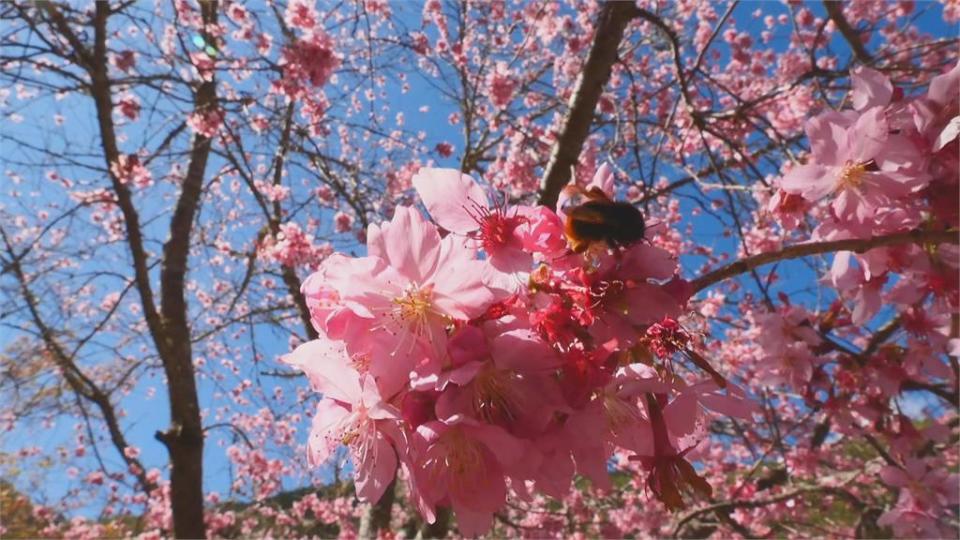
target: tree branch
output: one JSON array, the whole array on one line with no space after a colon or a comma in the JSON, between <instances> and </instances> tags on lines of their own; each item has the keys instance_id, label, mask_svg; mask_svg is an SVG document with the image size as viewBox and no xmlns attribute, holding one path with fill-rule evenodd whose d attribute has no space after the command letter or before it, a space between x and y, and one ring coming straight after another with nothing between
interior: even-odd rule
<instances>
[{"instance_id":1,"label":"tree branch","mask_svg":"<svg viewBox=\"0 0 960 540\"><path fill-rule=\"evenodd\" d=\"M141 229L139 215L133 204L130 189L112 173L112 166L119 161L120 154L112 114L111 85L108 76L108 65L106 53L106 29L109 6L105 3L96 10L94 19L95 43L92 55L69 25L59 10L56 3L48 2L43 5L54 29L75 49L75 56L81 59L91 79L90 89L95 105L98 125L105 162L112 188L117 198L117 204L122 214L128 244L133 262L136 287L141 300L145 320L154 339L158 340L162 331L160 318L155 303L149 275L149 266Z\"/></svg>"},{"instance_id":2,"label":"tree branch","mask_svg":"<svg viewBox=\"0 0 960 540\"><path fill-rule=\"evenodd\" d=\"M313 326L312 318L304 296L301 290L301 284L294 267L284 265L282 272L283 280L288 292L293 299L306 334L308 340L313 340L320 336ZM290 146L290 138L293 124L294 112L294 103L290 102L286 111L284 127L275 160L274 167L273 186L280 186L283 175L284 162ZM283 214L280 201L273 201L273 217L269 219L269 225L272 233L275 238L279 232L279 227Z\"/></svg>"},{"instance_id":3,"label":"tree branch","mask_svg":"<svg viewBox=\"0 0 960 540\"><path fill-rule=\"evenodd\" d=\"M101 413L112 443L137 480L140 488L147 495L157 487L146 475L146 470L139 460L126 452L129 445L120 427L118 417L107 393L79 368L74 360L75 356L70 354L57 338L55 333L43 319L35 296L29 287L27 277L21 265L21 257L14 253L14 249L5 230L0 225L0 236L3 240L5 249L11 258L10 267L17 282L31 318L54 362L60 368L67 383L76 394L94 404Z\"/></svg>"},{"instance_id":4,"label":"tree branch","mask_svg":"<svg viewBox=\"0 0 960 540\"><path fill-rule=\"evenodd\" d=\"M957 230L935 231L914 230L908 232L898 233L864 239L849 239L792 245L775 252L762 253L735 262L699 277L691 282L694 292L698 292L727 279L750 271L766 264L813 255L841 251L851 251L862 253L874 248L914 243L918 244L929 243L937 244L941 243L960 244L960 235Z\"/></svg>"},{"instance_id":5,"label":"tree branch","mask_svg":"<svg viewBox=\"0 0 960 540\"><path fill-rule=\"evenodd\" d=\"M164 334L162 342L157 344L167 377L172 427L160 439L167 447L171 457L171 500L174 522L174 535L178 538L202 538L206 536L204 520L203 475L203 449L204 437L192 355L191 339L185 290L185 280L194 218L201 198L205 173L213 139L196 132L193 140L186 172L170 224L170 237L163 247L163 260L160 277L161 285L161 310ZM206 113L217 106L216 83L212 76L200 84L194 96L194 113ZM201 2L199 6L204 24L204 39L212 39L207 29L217 24L217 2Z\"/></svg>"},{"instance_id":6,"label":"tree branch","mask_svg":"<svg viewBox=\"0 0 960 540\"><path fill-rule=\"evenodd\" d=\"M851 26L849 22L843 14L843 3L839 1L824 0L823 5L829 17L834 23L838 30L850 46L855 56L859 62L866 65L870 65L875 61L867 50L860 38L859 32Z\"/></svg>"},{"instance_id":7,"label":"tree branch","mask_svg":"<svg viewBox=\"0 0 960 540\"><path fill-rule=\"evenodd\" d=\"M709 513L725 513L737 508L757 508L787 501L794 498L817 494L833 495L845 499L858 509L863 507L864 503L847 490L840 487L823 486L793 490L769 499L730 501L713 504L696 510L681 518L674 530L672 536L678 537L684 526L697 517Z\"/></svg>"},{"instance_id":8,"label":"tree branch","mask_svg":"<svg viewBox=\"0 0 960 540\"><path fill-rule=\"evenodd\" d=\"M541 185L539 203L552 208L556 205L561 190L570 180L572 166L576 164L593 120L594 112L604 87L610 76L612 67L617 58L617 50L627 25L639 13L632 2L610 1L601 6L594 34L594 40L575 87L570 108L553 149Z\"/></svg>"}]
</instances>

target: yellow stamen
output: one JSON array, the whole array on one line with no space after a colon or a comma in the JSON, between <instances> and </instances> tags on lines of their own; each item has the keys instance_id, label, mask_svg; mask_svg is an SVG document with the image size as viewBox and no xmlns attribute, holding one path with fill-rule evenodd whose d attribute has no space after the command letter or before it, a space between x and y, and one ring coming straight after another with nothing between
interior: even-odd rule
<instances>
[{"instance_id":1,"label":"yellow stamen","mask_svg":"<svg viewBox=\"0 0 960 540\"><path fill-rule=\"evenodd\" d=\"M487 368L480 372L474 380L473 386L474 390L473 407L476 414L488 423L503 423L515 420L518 407L518 398L511 384L511 379L516 376L507 371L501 371L494 368Z\"/></svg>"},{"instance_id":2,"label":"yellow stamen","mask_svg":"<svg viewBox=\"0 0 960 540\"><path fill-rule=\"evenodd\" d=\"M352 364L359 374L364 374L369 372L369 370L371 359L368 354L357 354L352 357Z\"/></svg>"},{"instance_id":3,"label":"yellow stamen","mask_svg":"<svg viewBox=\"0 0 960 540\"><path fill-rule=\"evenodd\" d=\"M841 169L837 179L837 189L857 188L863 183L864 177L867 170L867 162L854 162L848 160Z\"/></svg>"},{"instance_id":4,"label":"yellow stamen","mask_svg":"<svg viewBox=\"0 0 960 540\"><path fill-rule=\"evenodd\" d=\"M412 285L402 296L391 300L395 306L392 316L403 326L418 335L422 335L429 327L429 318L432 313L432 287L418 288Z\"/></svg>"},{"instance_id":5,"label":"yellow stamen","mask_svg":"<svg viewBox=\"0 0 960 540\"><path fill-rule=\"evenodd\" d=\"M613 429L630 424L636 423L639 419L639 414L637 407L614 395L606 393L603 397L603 406L609 426Z\"/></svg>"}]
</instances>

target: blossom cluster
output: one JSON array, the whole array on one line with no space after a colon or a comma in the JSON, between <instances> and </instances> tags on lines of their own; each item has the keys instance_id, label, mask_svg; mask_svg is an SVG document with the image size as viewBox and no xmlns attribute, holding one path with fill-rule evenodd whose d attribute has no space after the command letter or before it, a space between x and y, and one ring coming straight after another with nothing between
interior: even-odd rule
<instances>
[{"instance_id":1,"label":"blossom cluster","mask_svg":"<svg viewBox=\"0 0 960 540\"><path fill-rule=\"evenodd\" d=\"M812 160L789 171L780 182L782 192L771 200L771 209L784 217L785 225L793 224L811 209L819 219L813 237L828 240L871 237L917 229L946 230L960 225L956 201L960 190L960 160L957 153L957 137L960 132L960 100L957 95L960 78L960 64L947 73L933 78L926 94L909 98L882 73L861 66L852 72L852 110L832 111L816 116L805 127L811 146ZM924 246L915 244L874 250L864 254L841 252L835 259L829 277L832 284L857 302L852 321L859 325L867 321L882 307L881 290L889 275L896 273L918 278L901 281L887 300L897 304L912 304L932 288L943 292L957 289L958 252L955 245ZM948 295L953 309L958 306L956 295ZM924 252L932 250L936 264Z\"/></svg>"},{"instance_id":2,"label":"blossom cluster","mask_svg":"<svg viewBox=\"0 0 960 540\"><path fill-rule=\"evenodd\" d=\"M643 241L615 248L597 240L581 254L569 249L564 208L557 212L544 207L510 206L491 199L482 185L455 170L421 169L412 182L434 223L412 207L397 207L390 222L367 228L367 257L329 256L304 283L303 291L320 338L300 346L285 361L303 370L322 397L314 417L308 452L313 464L324 464L341 444L348 446L354 460L358 496L375 502L400 470L420 513L432 523L438 506L452 506L463 535L484 533L509 494L528 501L536 492L561 499L569 492L574 474L588 478L596 489L610 489L607 463L616 449L626 451L646 469L648 490L669 508L683 508L685 493L709 497L710 487L685 457L702 437L707 410L749 418L752 404L697 351L697 339L677 322L689 294L688 284L677 276L677 263L668 252ZM603 165L590 185L612 196L612 171Z\"/></svg>"},{"instance_id":3,"label":"blossom cluster","mask_svg":"<svg viewBox=\"0 0 960 540\"><path fill-rule=\"evenodd\" d=\"M839 251L824 280L839 292L840 299L821 317L789 304L778 313L754 315L758 329L756 340L765 353L759 368L763 379L783 383L800 391L810 405L830 411L837 432L880 434L892 447L880 476L886 485L899 491L896 506L880 515L878 524L891 527L897 536L934 537L953 534L946 517L960 502L957 475L948 473L955 458L951 453L929 456L922 448L945 442L946 426L956 410L935 413L924 430L889 404L903 391L912 388L947 388L955 378L955 356L960 345L950 327L960 311L960 252L955 243L926 242L879 247L862 252ZM813 234L816 239L863 239L912 231L955 232L960 224L957 201L960 191L960 69L959 65L932 79L925 93L910 96L879 71L863 67L852 70L851 109L822 113L805 125L811 148L811 160L790 170L780 181L781 191L771 199L769 209L789 228L813 216L817 221ZM838 346L826 336L832 332L863 342L854 329L872 322L884 308L894 313L888 329L905 331L901 343L875 347L867 343L859 357L833 355ZM817 395L828 396L821 404Z\"/></svg>"},{"instance_id":4,"label":"blossom cluster","mask_svg":"<svg viewBox=\"0 0 960 540\"><path fill-rule=\"evenodd\" d=\"M120 155L116 163L112 164L111 171L121 184L132 185L138 188L146 188L152 185L153 181L151 173L140 160L139 156L135 154L129 154L127 155Z\"/></svg>"},{"instance_id":5,"label":"blossom cluster","mask_svg":"<svg viewBox=\"0 0 960 540\"><path fill-rule=\"evenodd\" d=\"M325 33L320 30L314 30L283 50L281 64L283 71L283 78L275 82L280 92L292 98L297 98L307 90L307 85L314 87L323 87L341 62L335 52L332 39Z\"/></svg>"},{"instance_id":6,"label":"blossom cluster","mask_svg":"<svg viewBox=\"0 0 960 540\"><path fill-rule=\"evenodd\" d=\"M293 267L304 265L314 267L332 251L331 245L325 243L317 244L312 234L304 230L295 222L280 224L277 234L265 236L258 246L260 255L266 260L278 263L284 266Z\"/></svg>"}]
</instances>

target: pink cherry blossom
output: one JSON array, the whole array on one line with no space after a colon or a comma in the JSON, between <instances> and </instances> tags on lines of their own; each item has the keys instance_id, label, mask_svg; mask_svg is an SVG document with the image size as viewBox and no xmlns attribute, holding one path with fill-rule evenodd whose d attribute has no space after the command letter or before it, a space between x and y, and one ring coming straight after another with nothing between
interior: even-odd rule
<instances>
[{"instance_id":1,"label":"pink cherry blossom","mask_svg":"<svg viewBox=\"0 0 960 540\"><path fill-rule=\"evenodd\" d=\"M453 417L444 422L429 422L417 428L420 462L415 473L418 486L424 495L427 504L431 506L442 500L448 500L456 513L463 535L473 535L483 533L489 528L493 514L504 504L507 492L506 484L503 475L521 459L524 447L520 442L496 426L486 426L462 417Z\"/></svg>"},{"instance_id":2,"label":"pink cherry blossom","mask_svg":"<svg viewBox=\"0 0 960 540\"><path fill-rule=\"evenodd\" d=\"M948 508L955 508L960 501L960 476L930 466L925 460L912 458L906 461L903 467L885 466L879 474L886 484L900 489L900 495L895 508L883 514L877 522L882 525L892 526L896 534L907 536L915 535L937 537L950 529L943 519Z\"/></svg>"},{"instance_id":3,"label":"pink cherry blossom","mask_svg":"<svg viewBox=\"0 0 960 540\"><path fill-rule=\"evenodd\" d=\"M4 536L85 538L466 536L595 538L957 536L957 318L960 311L960 73L952 28L958 3L857 2L814 5L689 2L426 3L413 9L381 0L327 4L293 0L272 4L173 1L154 5L49 3L6 11L1 94L6 155L0 210L0 358L0 427L16 474L3 482ZM569 210L582 202L585 189L642 211L646 233L633 242L574 253L564 231Z\"/></svg>"},{"instance_id":4,"label":"pink cherry blossom","mask_svg":"<svg viewBox=\"0 0 960 540\"><path fill-rule=\"evenodd\" d=\"M488 197L481 186L468 176L453 170L423 168L411 180L432 218L444 229L475 239L489 257L490 263L499 270L506 272L528 271L533 259L524 249L520 228L526 222L526 218L500 204L491 205Z\"/></svg>"},{"instance_id":5,"label":"pink cherry blossom","mask_svg":"<svg viewBox=\"0 0 960 540\"><path fill-rule=\"evenodd\" d=\"M111 171L120 183L134 186L141 189L149 187L154 182L151 173L141 162L139 158L136 154L130 154L128 155L121 155L116 163L112 165Z\"/></svg>"},{"instance_id":6,"label":"pink cherry blossom","mask_svg":"<svg viewBox=\"0 0 960 540\"><path fill-rule=\"evenodd\" d=\"M813 163L797 167L781 180L781 187L789 193L799 194L809 201L814 202L834 194L832 207L839 219L862 223L876 217L878 209L923 187L929 178L912 170L912 164L918 157L909 140L902 136L889 134L882 107L875 107L854 118L845 113L827 113L810 120L807 125L808 136L813 142Z\"/></svg>"},{"instance_id":7,"label":"pink cherry blossom","mask_svg":"<svg viewBox=\"0 0 960 540\"><path fill-rule=\"evenodd\" d=\"M377 501L392 479L397 467L396 451L387 433L396 432L392 427L400 412L382 401L372 377L360 375L352 365L342 345L321 338L302 345L285 360L305 372L310 379L313 389L323 395L314 417L308 453L313 464L319 465L329 460L338 445L343 444L350 448L357 471L357 494L364 500Z\"/></svg>"}]
</instances>

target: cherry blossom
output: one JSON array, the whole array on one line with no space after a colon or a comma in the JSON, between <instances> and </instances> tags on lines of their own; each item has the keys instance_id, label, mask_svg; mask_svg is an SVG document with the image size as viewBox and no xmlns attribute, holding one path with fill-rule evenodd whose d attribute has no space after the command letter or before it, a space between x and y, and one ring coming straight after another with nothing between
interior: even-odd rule
<instances>
[{"instance_id":1,"label":"cherry blossom","mask_svg":"<svg viewBox=\"0 0 960 540\"><path fill-rule=\"evenodd\" d=\"M6 156L0 201L1 430L8 435L0 491L5 517L0 534L13 537L603 537L947 537L957 533L957 315L959 307L960 73L952 25L960 13L955 3L787 3L625 2L359 4L175 2L154 5L42 3L5 12L0 92ZM567 219L585 190L634 207L646 233L616 246L571 232Z\"/></svg>"}]
</instances>

